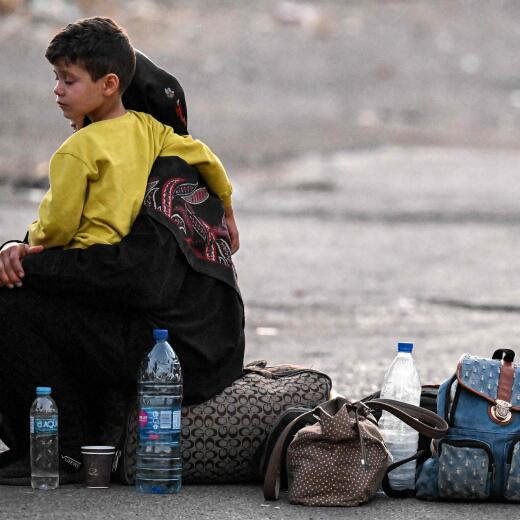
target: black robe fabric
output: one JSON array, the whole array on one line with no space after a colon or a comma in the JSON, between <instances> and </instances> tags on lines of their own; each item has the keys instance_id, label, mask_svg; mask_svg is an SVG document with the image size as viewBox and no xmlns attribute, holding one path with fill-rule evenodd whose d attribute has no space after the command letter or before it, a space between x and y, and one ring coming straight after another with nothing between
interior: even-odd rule
<instances>
[{"instance_id":1,"label":"black robe fabric","mask_svg":"<svg viewBox=\"0 0 520 520\"><path fill-rule=\"evenodd\" d=\"M187 109L184 91L177 79L172 75L159 67L140 51L136 50L136 67L133 80L123 95L123 104L128 109L149 113L164 124L172 127L177 134L184 135L188 134L187 123Z\"/></svg>"}]
</instances>

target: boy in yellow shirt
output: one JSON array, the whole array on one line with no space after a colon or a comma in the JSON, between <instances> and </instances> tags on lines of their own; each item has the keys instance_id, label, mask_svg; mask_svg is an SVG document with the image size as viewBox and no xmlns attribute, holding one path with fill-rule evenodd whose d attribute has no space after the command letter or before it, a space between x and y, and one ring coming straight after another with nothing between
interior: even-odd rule
<instances>
[{"instance_id":1,"label":"boy in yellow shirt","mask_svg":"<svg viewBox=\"0 0 520 520\"><path fill-rule=\"evenodd\" d=\"M230 235L232 253L239 249L238 233L234 219L231 201L232 188L222 164L207 146L189 136L180 136L148 114L125 109L121 96L130 83L135 69L135 53L123 29L110 19L95 17L70 24L52 39L45 56L54 67L57 83L54 90L57 103L65 117L73 121L81 121L86 116L92 123L76 132L63 143L51 159L49 168L50 188L40 204L38 219L29 228L29 245L46 247L85 248L95 244L115 244L127 235L142 205L148 177L154 162L160 156L177 156L197 168L209 187L222 201Z\"/></svg>"}]
</instances>

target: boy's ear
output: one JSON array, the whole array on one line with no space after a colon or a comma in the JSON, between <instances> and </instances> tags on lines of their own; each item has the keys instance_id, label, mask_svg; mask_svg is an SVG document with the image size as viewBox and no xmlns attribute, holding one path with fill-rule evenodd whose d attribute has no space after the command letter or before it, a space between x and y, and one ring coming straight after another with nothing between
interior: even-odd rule
<instances>
[{"instance_id":1,"label":"boy's ear","mask_svg":"<svg viewBox=\"0 0 520 520\"><path fill-rule=\"evenodd\" d=\"M109 73L104 77L103 82L103 90L105 95L109 96L114 94L114 93L119 91L120 81L117 75L113 73Z\"/></svg>"}]
</instances>

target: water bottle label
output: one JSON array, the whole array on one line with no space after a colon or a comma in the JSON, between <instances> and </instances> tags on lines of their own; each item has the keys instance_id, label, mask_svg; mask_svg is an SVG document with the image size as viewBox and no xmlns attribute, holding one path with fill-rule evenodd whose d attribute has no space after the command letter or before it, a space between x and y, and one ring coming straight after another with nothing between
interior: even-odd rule
<instances>
[{"instance_id":1,"label":"water bottle label","mask_svg":"<svg viewBox=\"0 0 520 520\"><path fill-rule=\"evenodd\" d=\"M142 408L139 413L139 423L140 435L145 438L152 436L156 433L172 433L180 429L181 417L180 411L165 410L150 408Z\"/></svg>"},{"instance_id":2,"label":"water bottle label","mask_svg":"<svg viewBox=\"0 0 520 520\"><path fill-rule=\"evenodd\" d=\"M54 434L58 433L58 415L53 415L47 418L40 418L30 417L30 433L41 433Z\"/></svg>"}]
</instances>

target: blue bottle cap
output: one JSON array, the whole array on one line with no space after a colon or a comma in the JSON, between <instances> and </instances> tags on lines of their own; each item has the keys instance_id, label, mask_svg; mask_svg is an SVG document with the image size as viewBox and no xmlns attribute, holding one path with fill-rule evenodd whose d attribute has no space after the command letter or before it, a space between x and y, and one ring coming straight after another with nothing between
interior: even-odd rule
<instances>
[{"instance_id":1,"label":"blue bottle cap","mask_svg":"<svg viewBox=\"0 0 520 520\"><path fill-rule=\"evenodd\" d=\"M50 395L51 393L51 387L36 387L36 394L39 395Z\"/></svg>"},{"instance_id":2,"label":"blue bottle cap","mask_svg":"<svg viewBox=\"0 0 520 520\"><path fill-rule=\"evenodd\" d=\"M398 352L404 352L411 353L413 349L413 343L407 342L399 342L398 345Z\"/></svg>"},{"instance_id":3,"label":"blue bottle cap","mask_svg":"<svg viewBox=\"0 0 520 520\"><path fill-rule=\"evenodd\" d=\"M154 339L156 342L160 341L164 341L168 340L168 330L164 329L154 329L153 332Z\"/></svg>"}]
</instances>

